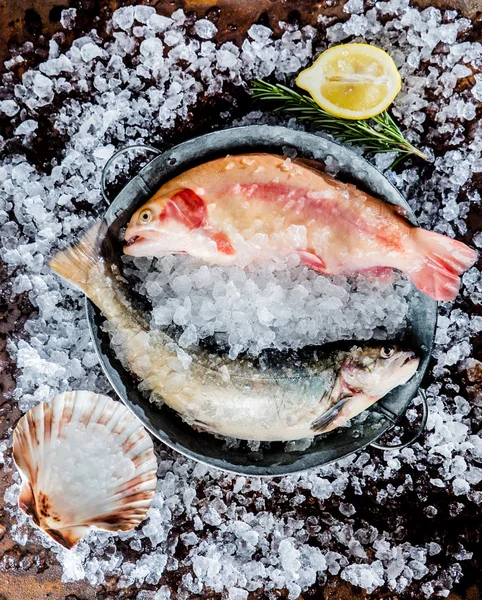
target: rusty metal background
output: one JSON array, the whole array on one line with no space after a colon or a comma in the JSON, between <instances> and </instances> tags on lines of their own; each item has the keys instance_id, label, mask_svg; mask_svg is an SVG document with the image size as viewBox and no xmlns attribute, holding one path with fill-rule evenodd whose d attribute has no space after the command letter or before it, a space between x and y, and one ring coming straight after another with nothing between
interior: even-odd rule
<instances>
[{"instance_id":1,"label":"rusty metal background","mask_svg":"<svg viewBox=\"0 0 482 600\"><path fill-rule=\"evenodd\" d=\"M55 33L64 32L66 45L71 41L79 30L87 31L92 28L101 26L115 9L124 5L144 3L155 7L158 13L169 16L177 8L182 8L187 12L194 12L199 16L206 16L216 23L218 31L216 39L220 41L241 39L252 24L257 22L271 26L276 32L279 20L315 25L320 11L327 16L333 16L339 19L349 16L342 11L345 0L207 0L158 0L153 2L129 0L0 0L0 72L10 52L22 47L27 42L35 42L36 48L32 49L32 54L40 59L45 58L46 48L41 48L40 42L50 39ZM465 17L476 20L482 10L482 0L414 0L413 4L422 8L430 6L453 9L458 8ZM61 9L72 7L79 9L75 31L65 32L60 24ZM366 0L365 4L369 6L375 4L375 0Z\"/></svg>"}]
</instances>

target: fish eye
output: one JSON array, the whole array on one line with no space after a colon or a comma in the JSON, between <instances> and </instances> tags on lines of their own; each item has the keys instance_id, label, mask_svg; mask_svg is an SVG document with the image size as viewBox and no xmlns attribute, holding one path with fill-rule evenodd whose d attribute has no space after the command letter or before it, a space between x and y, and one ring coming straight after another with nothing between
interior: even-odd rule
<instances>
[{"instance_id":1,"label":"fish eye","mask_svg":"<svg viewBox=\"0 0 482 600\"><path fill-rule=\"evenodd\" d=\"M384 358L389 358L393 355L395 351L394 347L390 346L386 346L381 349L381 356Z\"/></svg>"},{"instance_id":2,"label":"fish eye","mask_svg":"<svg viewBox=\"0 0 482 600\"><path fill-rule=\"evenodd\" d=\"M139 217L139 221L143 224L148 224L152 219L152 214L150 210L149 209L145 209L140 213Z\"/></svg>"}]
</instances>

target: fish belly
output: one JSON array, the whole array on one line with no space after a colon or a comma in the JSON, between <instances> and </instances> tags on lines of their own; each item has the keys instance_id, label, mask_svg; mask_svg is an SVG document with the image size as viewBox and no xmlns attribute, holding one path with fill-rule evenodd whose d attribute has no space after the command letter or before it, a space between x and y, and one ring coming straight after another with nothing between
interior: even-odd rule
<instances>
[{"instance_id":1,"label":"fish belly","mask_svg":"<svg viewBox=\"0 0 482 600\"><path fill-rule=\"evenodd\" d=\"M365 218L356 207L348 206L344 195L338 188L330 189L326 193L312 191L303 187L283 184L253 184L246 186L236 184L213 194L214 200L210 216L216 229L222 230L233 245L239 249L244 247L245 252L252 250L253 257L269 258L273 255L298 253L308 266L326 274L339 274L382 266L397 267L402 244L391 233L389 223L379 224Z\"/></svg>"},{"instance_id":2,"label":"fish belly","mask_svg":"<svg viewBox=\"0 0 482 600\"><path fill-rule=\"evenodd\" d=\"M180 414L182 418L195 427L220 435L241 439L267 441L300 439L314 436L310 425L327 410L333 374L324 372L302 379L260 381L255 378L250 379L224 381L221 373L204 371L200 365L192 365L190 370L185 373L184 381L178 378L173 387L164 378L158 378L157 393L163 398L164 402Z\"/></svg>"}]
</instances>

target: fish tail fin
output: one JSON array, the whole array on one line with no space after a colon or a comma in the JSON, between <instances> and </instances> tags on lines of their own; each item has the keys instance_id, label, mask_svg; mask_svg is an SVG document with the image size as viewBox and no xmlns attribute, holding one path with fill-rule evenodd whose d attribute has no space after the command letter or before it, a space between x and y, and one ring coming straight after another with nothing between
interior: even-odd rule
<instances>
[{"instance_id":1,"label":"fish tail fin","mask_svg":"<svg viewBox=\"0 0 482 600\"><path fill-rule=\"evenodd\" d=\"M460 285L460 275L474 264L477 259L477 253L463 243L440 234L418 228L413 231L417 251L424 257L424 263L421 269L408 273L413 283L423 292L436 300L445 301L451 301L457 296Z\"/></svg>"},{"instance_id":2,"label":"fish tail fin","mask_svg":"<svg viewBox=\"0 0 482 600\"><path fill-rule=\"evenodd\" d=\"M87 231L82 236L76 244L66 249L59 252L49 261L49 265L52 270L60 276L78 288L88 296L90 296L90 291L89 287L91 268L100 262L100 251L98 242L101 230L105 226L102 222L98 222Z\"/></svg>"}]
</instances>

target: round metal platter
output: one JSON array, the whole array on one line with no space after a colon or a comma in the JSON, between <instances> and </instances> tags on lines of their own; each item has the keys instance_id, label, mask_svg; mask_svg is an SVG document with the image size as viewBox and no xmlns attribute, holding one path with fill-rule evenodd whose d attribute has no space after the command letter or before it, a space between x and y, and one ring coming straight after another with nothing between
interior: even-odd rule
<instances>
[{"instance_id":1,"label":"round metal platter","mask_svg":"<svg viewBox=\"0 0 482 600\"><path fill-rule=\"evenodd\" d=\"M353 419L351 427L340 428L330 433L318 436L306 450L286 450L285 443L272 443L262 451L252 452L244 441L238 448L228 448L224 440L209 434L195 431L167 406L160 408L152 404L139 392L136 378L123 368L110 346L108 335L102 331L103 317L98 309L86 298L86 310L93 341L104 371L117 394L154 436L178 452L214 467L236 473L259 476L277 476L298 472L331 462L359 450L382 436L393 424L387 417L372 409L365 412L362 418ZM156 157L119 193L106 212L105 217L113 247L111 251L112 260L117 260L122 253L122 244L117 240L119 229L125 225L135 210L154 194L162 184L184 171L201 163L229 154L256 152L269 152L281 154L286 147L296 150L297 158L315 159L322 162L329 156L334 157L340 165L338 176L341 180L354 183L360 188L390 203L403 207L414 225L416 220L406 201L378 170L348 148L316 135L277 126L256 125L219 131L189 140ZM402 415L416 394L428 365L434 340L437 316L437 303L412 287L409 302L408 326L401 340L417 351L422 358L417 373L408 383L395 389L378 403L396 415Z\"/></svg>"}]
</instances>

